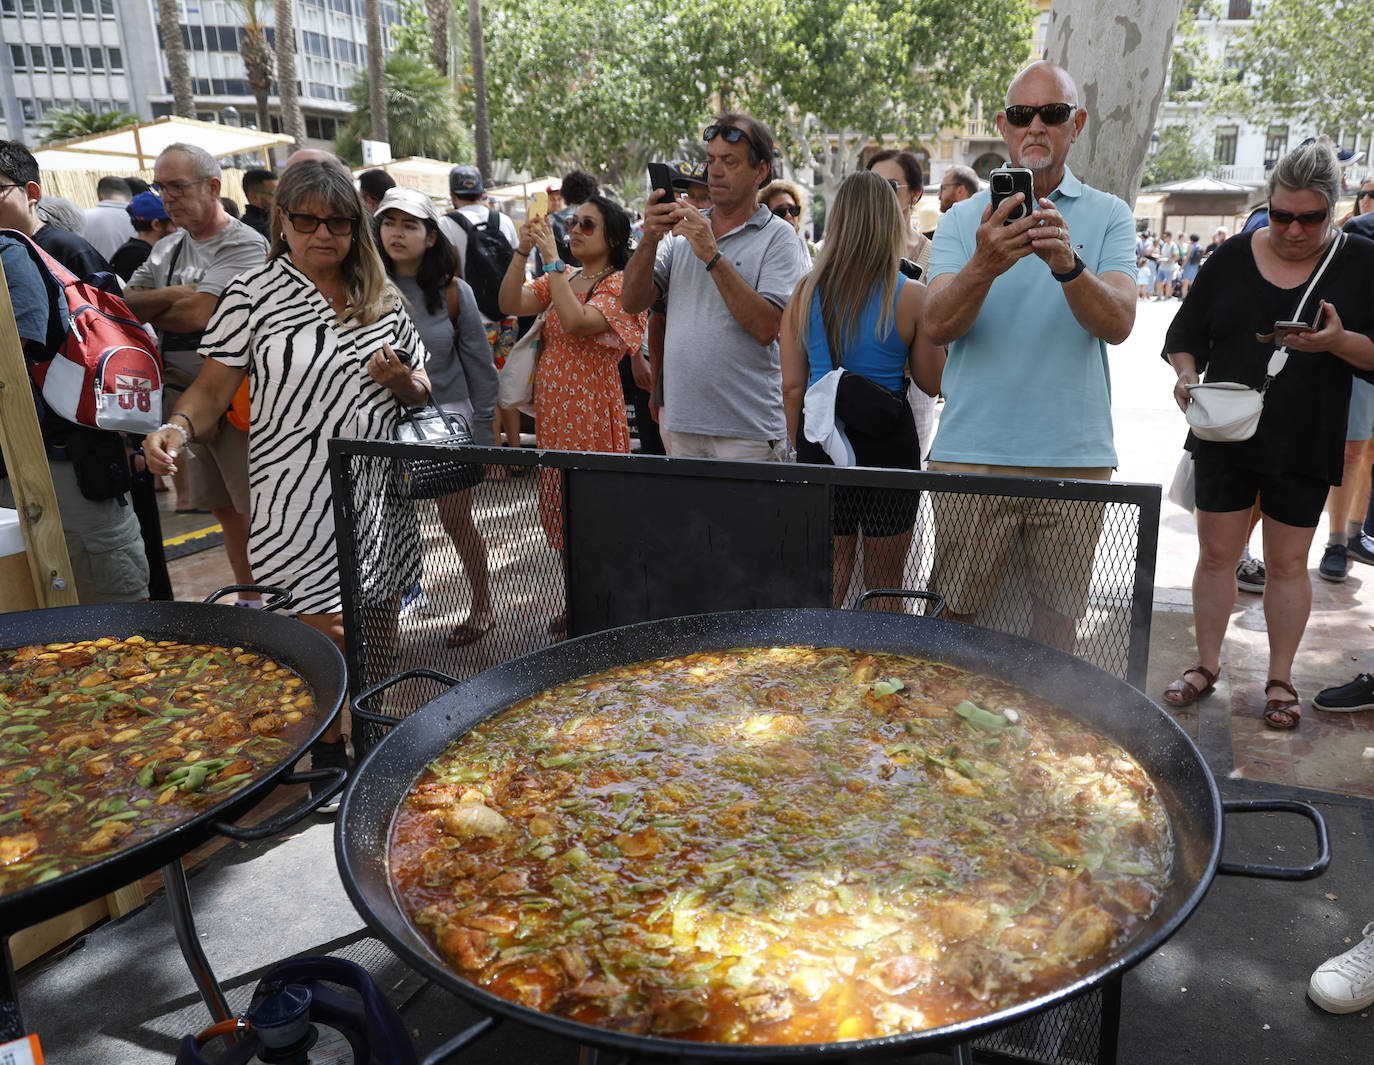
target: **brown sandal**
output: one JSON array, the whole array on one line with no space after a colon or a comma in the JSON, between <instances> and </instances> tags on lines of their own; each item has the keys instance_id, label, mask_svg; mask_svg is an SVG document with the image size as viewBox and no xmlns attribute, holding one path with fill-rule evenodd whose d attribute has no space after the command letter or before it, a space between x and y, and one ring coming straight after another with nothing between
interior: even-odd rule
<instances>
[{"instance_id":1,"label":"brown sandal","mask_svg":"<svg viewBox=\"0 0 1374 1065\"><path fill-rule=\"evenodd\" d=\"M1280 688L1292 695L1292 699L1267 699L1263 714L1265 723L1268 727L1280 730L1287 730L1295 728L1301 719L1301 714L1299 709L1300 697L1290 683L1272 678L1266 681L1265 689L1266 695L1270 688Z\"/></svg>"},{"instance_id":2,"label":"brown sandal","mask_svg":"<svg viewBox=\"0 0 1374 1065\"><path fill-rule=\"evenodd\" d=\"M1164 692L1164 700L1172 706L1180 708L1190 706L1202 698L1213 693L1220 670L1215 673L1198 664L1184 671L1180 678L1169 685ZM1199 674L1207 680L1206 688L1200 689L1185 678L1191 673Z\"/></svg>"}]
</instances>

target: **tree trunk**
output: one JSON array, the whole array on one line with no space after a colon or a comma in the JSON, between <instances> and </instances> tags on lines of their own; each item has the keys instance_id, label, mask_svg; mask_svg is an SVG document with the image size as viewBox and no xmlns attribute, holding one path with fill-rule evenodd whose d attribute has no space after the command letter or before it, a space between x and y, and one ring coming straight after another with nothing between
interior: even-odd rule
<instances>
[{"instance_id":1,"label":"tree trunk","mask_svg":"<svg viewBox=\"0 0 1374 1065\"><path fill-rule=\"evenodd\" d=\"M256 122L259 130L270 132L270 116L268 102L272 70L272 51L267 45L263 27L259 26L244 27L245 34L240 44L240 52L245 68L246 78L255 96Z\"/></svg>"},{"instance_id":2,"label":"tree trunk","mask_svg":"<svg viewBox=\"0 0 1374 1065\"><path fill-rule=\"evenodd\" d=\"M370 98L371 140L389 143L389 129L386 100L385 63L383 44L380 0L365 0L365 16L368 53L368 73Z\"/></svg>"},{"instance_id":3,"label":"tree trunk","mask_svg":"<svg viewBox=\"0 0 1374 1065\"><path fill-rule=\"evenodd\" d=\"M425 8L429 23L431 42L432 59L436 70L447 76L449 72L448 17L452 0L425 0Z\"/></svg>"},{"instance_id":4,"label":"tree trunk","mask_svg":"<svg viewBox=\"0 0 1374 1065\"><path fill-rule=\"evenodd\" d=\"M167 57L170 86L173 97L173 114L178 117L195 119L195 107L193 89L185 45L181 36L176 0L157 0L158 18L164 50Z\"/></svg>"},{"instance_id":5,"label":"tree trunk","mask_svg":"<svg viewBox=\"0 0 1374 1065\"><path fill-rule=\"evenodd\" d=\"M274 0L275 46L277 82L282 130L283 134L292 140L295 148L301 148L305 137L304 122L299 100L296 66L296 55L293 16L293 0Z\"/></svg>"},{"instance_id":6,"label":"tree trunk","mask_svg":"<svg viewBox=\"0 0 1374 1065\"><path fill-rule=\"evenodd\" d=\"M474 125L476 165L485 183L491 176L491 151L489 117L488 113L483 38L483 24L481 0L468 0L468 25L470 41L470 57L472 69L472 85L474 105Z\"/></svg>"},{"instance_id":7,"label":"tree trunk","mask_svg":"<svg viewBox=\"0 0 1374 1065\"><path fill-rule=\"evenodd\" d=\"M1053 0L1046 57L1067 69L1079 84L1080 103L1088 112L1087 126L1069 154L1069 166L1087 183L1133 204L1147 157L1156 115L1163 97L1181 0L1122 0L1108 5L1096 0Z\"/></svg>"}]
</instances>

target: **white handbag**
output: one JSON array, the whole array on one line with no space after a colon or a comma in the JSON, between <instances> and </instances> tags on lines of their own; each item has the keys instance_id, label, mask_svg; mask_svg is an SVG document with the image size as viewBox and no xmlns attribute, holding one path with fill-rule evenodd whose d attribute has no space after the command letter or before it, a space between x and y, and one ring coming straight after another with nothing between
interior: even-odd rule
<instances>
[{"instance_id":1,"label":"white handbag","mask_svg":"<svg viewBox=\"0 0 1374 1065\"><path fill-rule=\"evenodd\" d=\"M1285 366L1289 355L1286 345L1277 348L1267 364L1265 381L1258 390L1239 382L1202 382L1185 386L1190 394L1186 417L1194 436L1202 440L1230 442L1244 441L1253 436L1258 426L1268 388ZM1293 320L1301 321L1304 307L1319 280L1345 240L1345 233L1337 234L1299 301Z\"/></svg>"},{"instance_id":2,"label":"white handbag","mask_svg":"<svg viewBox=\"0 0 1374 1065\"><path fill-rule=\"evenodd\" d=\"M533 416L533 392L534 378L542 345L542 331L549 307L536 317L533 324L513 345L498 376L498 405L503 409L516 409Z\"/></svg>"}]
</instances>

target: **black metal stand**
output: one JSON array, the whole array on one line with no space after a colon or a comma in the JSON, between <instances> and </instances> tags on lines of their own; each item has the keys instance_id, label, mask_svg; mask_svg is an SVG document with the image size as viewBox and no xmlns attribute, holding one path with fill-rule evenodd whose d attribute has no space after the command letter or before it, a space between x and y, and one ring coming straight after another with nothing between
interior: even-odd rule
<instances>
[{"instance_id":1,"label":"black metal stand","mask_svg":"<svg viewBox=\"0 0 1374 1065\"><path fill-rule=\"evenodd\" d=\"M180 859L163 866L162 873L166 889L171 920L181 951L195 983L214 1021L232 1020L234 1016L216 979L206 956L200 946L194 919L187 880Z\"/></svg>"},{"instance_id":2,"label":"black metal stand","mask_svg":"<svg viewBox=\"0 0 1374 1065\"><path fill-rule=\"evenodd\" d=\"M13 965L9 934L4 934L2 939L3 957L0 962L3 967L3 976L0 980L0 1043L8 1042L22 1037L27 1034L24 1027L19 1002L17 981Z\"/></svg>"}]
</instances>

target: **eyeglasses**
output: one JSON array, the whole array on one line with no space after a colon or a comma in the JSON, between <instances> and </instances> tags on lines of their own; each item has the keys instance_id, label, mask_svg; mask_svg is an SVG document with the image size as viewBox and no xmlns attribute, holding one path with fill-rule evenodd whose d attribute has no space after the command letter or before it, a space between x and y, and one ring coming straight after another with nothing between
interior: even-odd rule
<instances>
[{"instance_id":1,"label":"eyeglasses","mask_svg":"<svg viewBox=\"0 0 1374 1065\"><path fill-rule=\"evenodd\" d=\"M1270 207L1268 211L1270 222L1281 227L1286 227L1296 222L1305 228L1314 227L1326 221L1329 212L1325 210L1295 213Z\"/></svg>"},{"instance_id":2,"label":"eyeglasses","mask_svg":"<svg viewBox=\"0 0 1374 1065\"><path fill-rule=\"evenodd\" d=\"M191 186L211 180L207 177L185 182L152 182L150 188L165 198L169 196L174 197L181 197Z\"/></svg>"},{"instance_id":3,"label":"eyeglasses","mask_svg":"<svg viewBox=\"0 0 1374 1065\"><path fill-rule=\"evenodd\" d=\"M1374 198L1374 189L1362 189L1358 194L1357 198Z\"/></svg>"},{"instance_id":4,"label":"eyeglasses","mask_svg":"<svg viewBox=\"0 0 1374 1065\"><path fill-rule=\"evenodd\" d=\"M1063 102L1056 102L1041 105L1012 104L1004 107L1004 113L1009 124L1018 128L1028 127L1038 114L1046 126L1056 126L1064 124L1077 109L1076 105Z\"/></svg>"},{"instance_id":5,"label":"eyeglasses","mask_svg":"<svg viewBox=\"0 0 1374 1065\"><path fill-rule=\"evenodd\" d=\"M790 217L795 218L799 217L801 212L801 206L794 204L781 204L770 209L771 213L780 218Z\"/></svg>"},{"instance_id":6,"label":"eyeglasses","mask_svg":"<svg viewBox=\"0 0 1374 1065\"><path fill-rule=\"evenodd\" d=\"M283 210L293 229L300 234L314 234L323 223L331 235L338 236L351 235L357 227L358 219L353 216L339 216L321 217L310 214L292 212Z\"/></svg>"},{"instance_id":7,"label":"eyeglasses","mask_svg":"<svg viewBox=\"0 0 1374 1065\"><path fill-rule=\"evenodd\" d=\"M887 182L895 193L900 189L910 187L906 184L900 183L894 179L887 179Z\"/></svg>"},{"instance_id":8,"label":"eyeglasses","mask_svg":"<svg viewBox=\"0 0 1374 1065\"><path fill-rule=\"evenodd\" d=\"M582 234L587 235L595 232L598 227L598 222L596 218L588 215L576 216L569 220L569 231L575 230L580 230Z\"/></svg>"},{"instance_id":9,"label":"eyeglasses","mask_svg":"<svg viewBox=\"0 0 1374 1065\"><path fill-rule=\"evenodd\" d=\"M764 151L751 134L737 127L718 124L713 124L706 127L703 133L703 142L712 142L717 136L723 137L726 142L730 144L738 143L742 139L747 141L761 161L770 159L770 153Z\"/></svg>"}]
</instances>

